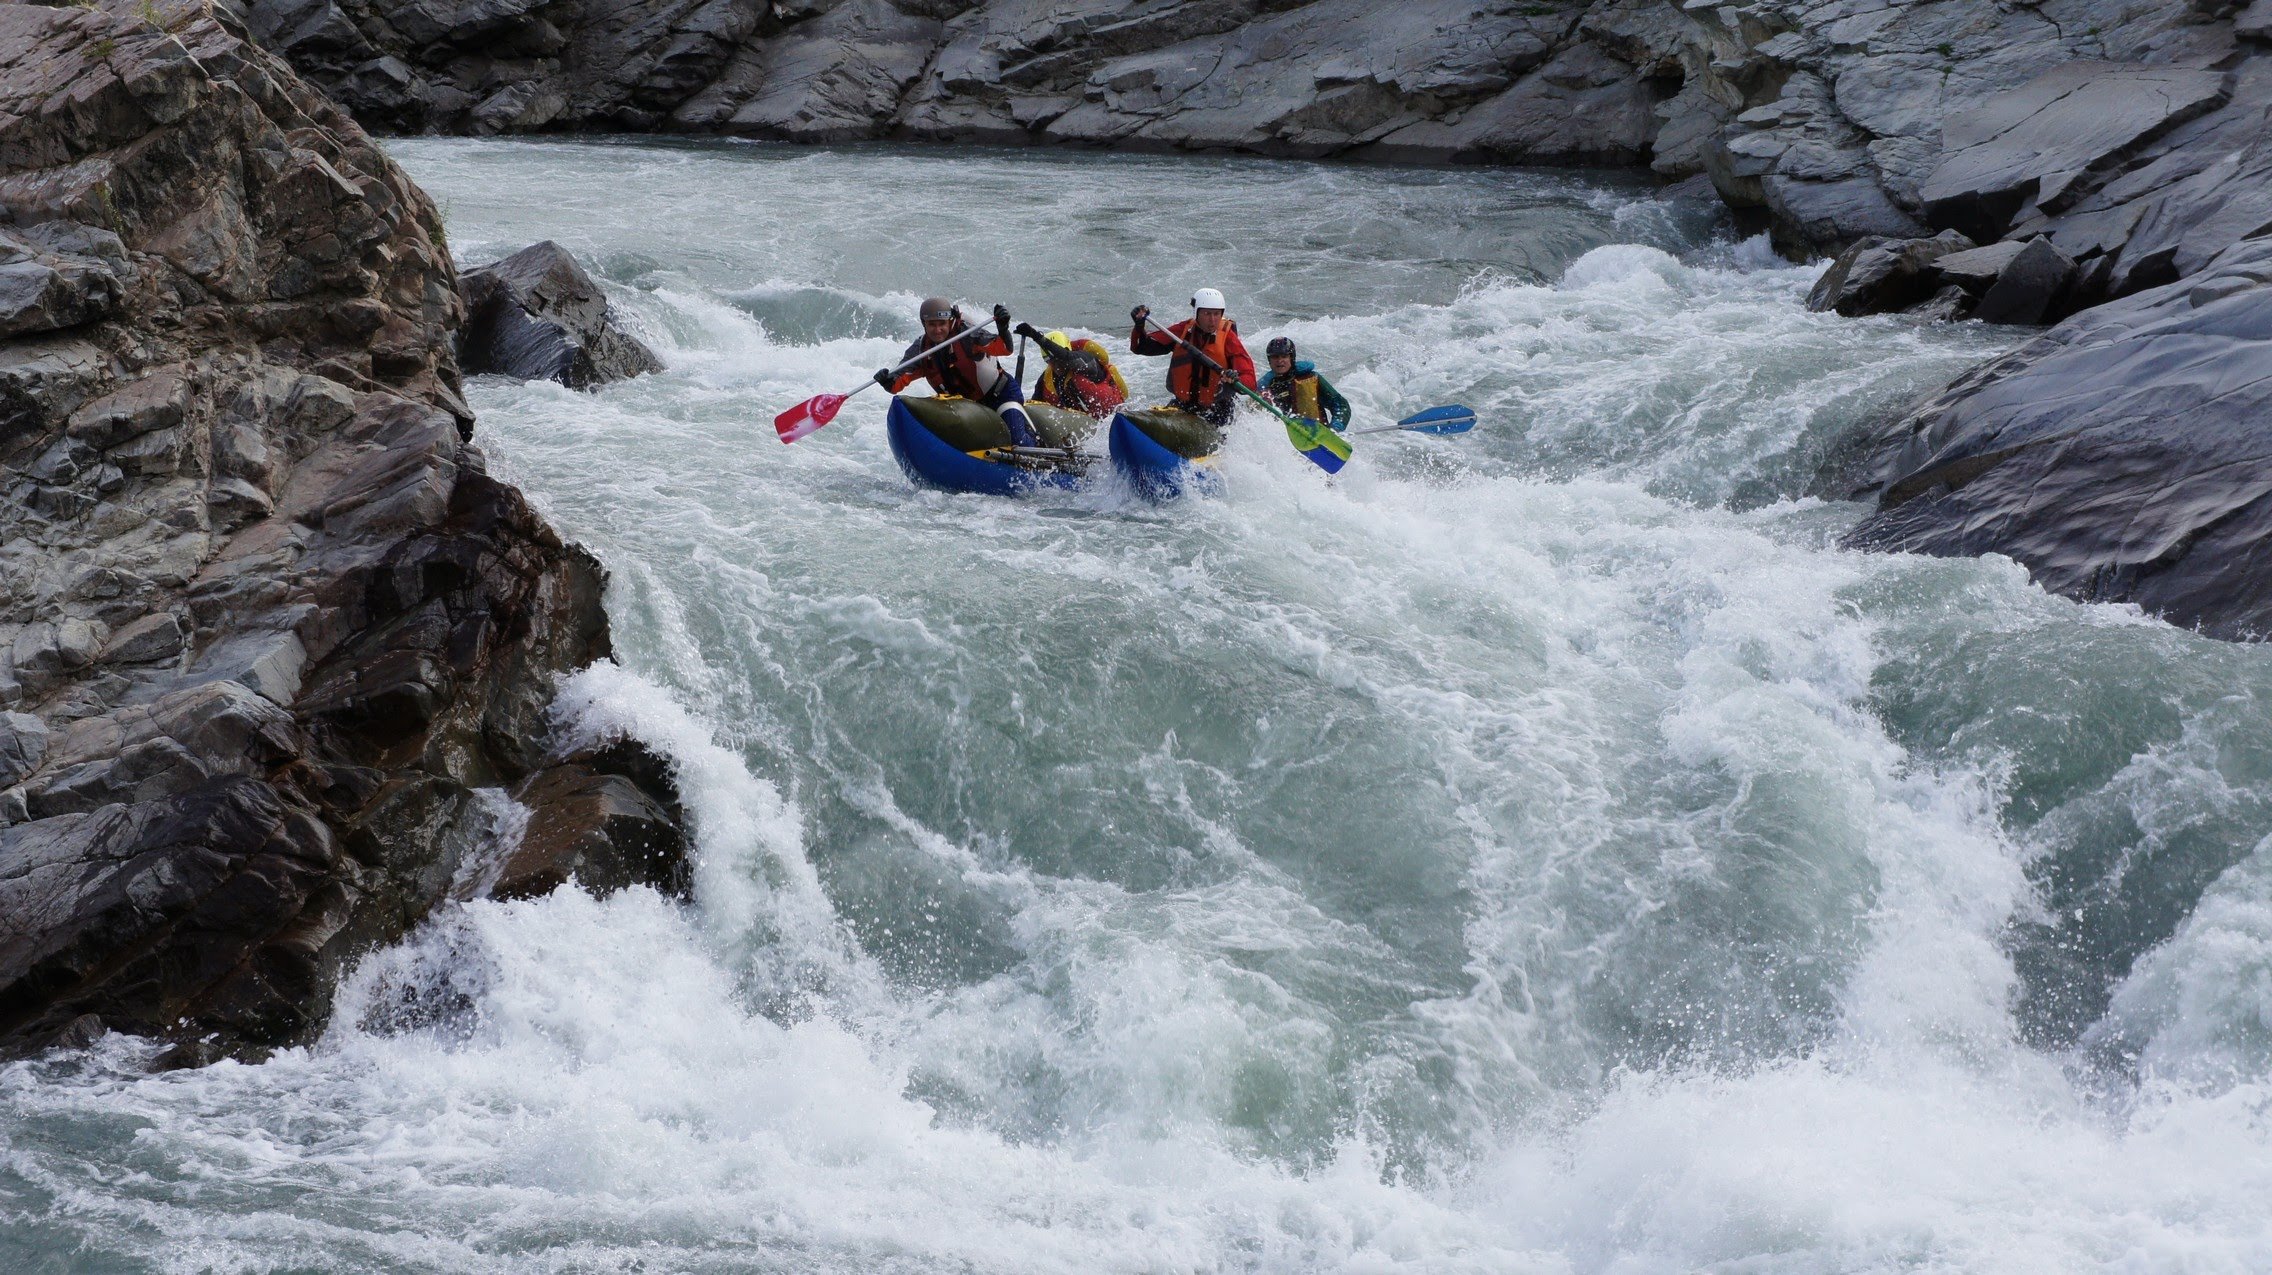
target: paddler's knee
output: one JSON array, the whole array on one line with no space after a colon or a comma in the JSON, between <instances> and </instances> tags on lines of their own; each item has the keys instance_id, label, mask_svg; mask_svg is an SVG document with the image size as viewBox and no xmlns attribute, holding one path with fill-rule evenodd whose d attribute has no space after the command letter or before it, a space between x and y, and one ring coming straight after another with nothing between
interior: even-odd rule
<instances>
[{"instance_id":1,"label":"paddler's knee","mask_svg":"<svg viewBox=\"0 0 2272 1275\"><path fill-rule=\"evenodd\" d=\"M1009 432L1014 445L1027 447L1040 446L1041 439L1022 405L1016 402L1006 402L997 409Z\"/></svg>"}]
</instances>

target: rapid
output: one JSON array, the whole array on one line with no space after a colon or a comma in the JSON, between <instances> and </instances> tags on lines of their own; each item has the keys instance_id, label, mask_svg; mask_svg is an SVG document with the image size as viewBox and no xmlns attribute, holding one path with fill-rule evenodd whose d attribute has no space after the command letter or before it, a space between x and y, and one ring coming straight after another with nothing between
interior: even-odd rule
<instances>
[{"instance_id":1,"label":"rapid","mask_svg":"<svg viewBox=\"0 0 2272 1275\"><path fill-rule=\"evenodd\" d=\"M1989 329L1807 313L1815 267L1782 263L1707 208L1606 175L1357 168L1244 160L658 142L416 140L389 147L441 205L461 264L556 238L589 264L668 370L591 393L481 379L470 387L490 465L607 564L618 662L577 676L559 708L569 730L632 733L672 757L699 842L691 904L644 892L455 906L353 971L326 1035L261 1063L148 1076L133 1040L0 1067L0 1269L31 1271L1530 1272L1599 1275L2272 1270L2272 654L2042 594L2011 562L1856 555L1835 546L1862 510L1834 497L1853 433L2017 339ZM1371 425L1451 401L1483 418L1466 437L1371 436L1331 483L1255 422L1234 433L1223 498L1152 507L1112 487L1014 502L913 490L891 460L875 389L794 448L773 438L773 413L895 361L931 291L1123 346L1131 304L1175 316L1195 286L1222 287L1250 346L1290 333ZM1139 399L1157 393L1165 362L1115 353Z\"/></svg>"}]
</instances>

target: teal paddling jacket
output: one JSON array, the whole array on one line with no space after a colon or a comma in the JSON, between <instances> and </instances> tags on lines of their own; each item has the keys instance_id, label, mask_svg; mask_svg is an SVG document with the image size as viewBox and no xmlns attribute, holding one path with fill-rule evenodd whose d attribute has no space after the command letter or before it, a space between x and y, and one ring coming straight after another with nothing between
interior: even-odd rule
<instances>
[{"instance_id":1,"label":"teal paddling jacket","mask_svg":"<svg viewBox=\"0 0 2272 1275\"><path fill-rule=\"evenodd\" d=\"M1346 431L1352 416L1352 410L1346 399L1336 391L1329 381L1315 371L1314 362L1297 359L1284 387L1273 390L1279 375L1274 371L1265 371L1259 382L1259 389L1282 409L1306 416L1304 409L1310 405L1301 402L1304 380L1314 382L1316 409L1323 411L1325 422L1336 431Z\"/></svg>"}]
</instances>

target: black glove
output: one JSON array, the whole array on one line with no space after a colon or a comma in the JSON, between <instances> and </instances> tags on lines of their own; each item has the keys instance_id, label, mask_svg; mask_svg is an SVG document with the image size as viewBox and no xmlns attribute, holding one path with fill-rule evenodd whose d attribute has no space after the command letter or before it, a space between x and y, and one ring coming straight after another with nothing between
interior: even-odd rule
<instances>
[{"instance_id":1,"label":"black glove","mask_svg":"<svg viewBox=\"0 0 2272 1275\"><path fill-rule=\"evenodd\" d=\"M992 313L999 337L1006 345L1011 335L1011 313L1005 305L999 303L994 306Z\"/></svg>"},{"instance_id":2,"label":"black glove","mask_svg":"<svg viewBox=\"0 0 2272 1275\"><path fill-rule=\"evenodd\" d=\"M887 391L892 390L894 377L893 371L887 368L877 370L873 378L876 383Z\"/></svg>"},{"instance_id":3,"label":"black glove","mask_svg":"<svg viewBox=\"0 0 2272 1275\"><path fill-rule=\"evenodd\" d=\"M1013 332L1019 336L1043 343L1046 349L1046 342L1041 334L1028 323L1020 322L1014 327Z\"/></svg>"},{"instance_id":4,"label":"black glove","mask_svg":"<svg viewBox=\"0 0 2272 1275\"><path fill-rule=\"evenodd\" d=\"M1138 305L1131 310L1131 320L1137 327L1141 328L1150 314L1148 306Z\"/></svg>"},{"instance_id":5,"label":"black glove","mask_svg":"<svg viewBox=\"0 0 2272 1275\"><path fill-rule=\"evenodd\" d=\"M1105 379L1105 374L1102 362L1096 355L1087 351L1073 351L1068 359L1075 374L1089 380L1098 381Z\"/></svg>"}]
</instances>

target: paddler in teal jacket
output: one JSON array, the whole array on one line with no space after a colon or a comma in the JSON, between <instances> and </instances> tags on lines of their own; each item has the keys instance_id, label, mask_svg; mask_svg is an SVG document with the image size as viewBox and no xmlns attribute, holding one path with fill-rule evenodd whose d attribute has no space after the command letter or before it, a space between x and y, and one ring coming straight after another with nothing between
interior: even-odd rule
<instances>
[{"instance_id":1,"label":"paddler in teal jacket","mask_svg":"<svg viewBox=\"0 0 2272 1275\"><path fill-rule=\"evenodd\" d=\"M1306 419L1327 424L1336 431L1346 431L1352 415L1350 404L1308 361L1297 361L1295 343L1287 336L1271 339L1266 348L1269 370L1261 379L1259 388L1281 410Z\"/></svg>"}]
</instances>

